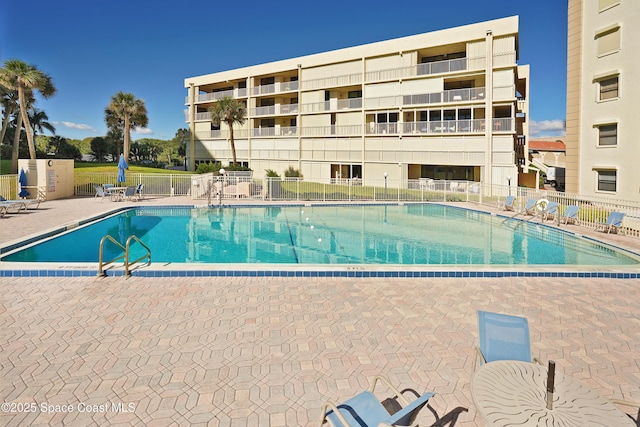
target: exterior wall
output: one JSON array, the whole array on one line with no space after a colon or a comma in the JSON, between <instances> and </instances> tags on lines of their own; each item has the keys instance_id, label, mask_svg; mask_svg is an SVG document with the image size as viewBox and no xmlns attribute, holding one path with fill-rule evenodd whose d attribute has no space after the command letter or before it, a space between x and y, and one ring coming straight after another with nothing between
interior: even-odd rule
<instances>
[{"instance_id":1,"label":"exterior wall","mask_svg":"<svg viewBox=\"0 0 640 427\"><path fill-rule=\"evenodd\" d=\"M518 139L526 140L526 128L517 117L519 111L528 111L527 97L516 99L516 86L528 86L528 67L516 65L518 20L515 16L466 26L196 77L185 79L185 88L193 88L187 96L188 122L201 141L194 141L196 161L211 158L225 162L232 158L225 125L212 132L206 109L225 94L247 103L248 115L245 126L234 136L239 161L247 161L258 176L265 169L273 169L280 173L289 166L300 168L306 179L332 180L331 171L342 170L342 165L355 166L360 178L378 179L381 172L387 172L389 179L420 175L421 165L472 168L475 180L506 182L505 176L518 176L514 150Z\"/></svg>"},{"instance_id":2,"label":"exterior wall","mask_svg":"<svg viewBox=\"0 0 640 427\"><path fill-rule=\"evenodd\" d=\"M640 152L637 148L636 138L640 131L640 122L637 118L637 106L640 95L640 68L637 63L640 52L640 30L636 24L640 19L640 2L624 0L616 1L587 1L569 0L569 49L567 123L567 191L574 191L589 195L608 195L625 200L640 200ZM618 96L611 99L599 100L600 80L611 76L618 76ZM599 146L599 124L617 124L617 144L612 146ZM605 53L599 52L600 35L616 28L619 33L619 48ZM616 191L598 190L597 170L616 170ZM580 53L573 43L581 45ZM581 37L580 44L577 39L580 33Z\"/></svg>"},{"instance_id":3,"label":"exterior wall","mask_svg":"<svg viewBox=\"0 0 640 427\"><path fill-rule=\"evenodd\" d=\"M75 185L74 184L74 159L39 159L35 160L23 159L19 159L18 164L18 170L23 169L27 177L27 189L31 195L27 197L31 199L40 198L46 200L54 200L74 196Z\"/></svg>"}]
</instances>

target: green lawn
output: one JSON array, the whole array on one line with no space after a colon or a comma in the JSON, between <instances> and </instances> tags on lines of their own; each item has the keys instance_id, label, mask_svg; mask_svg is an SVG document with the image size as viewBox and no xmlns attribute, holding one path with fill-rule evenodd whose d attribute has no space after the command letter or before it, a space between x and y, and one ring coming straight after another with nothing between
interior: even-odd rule
<instances>
[{"instance_id":1,"label":"green lawn","mask_svg":"<svg viewBox=\"0 0 640 427\"><path fill-rule=\"evenodd\" d=\"M78 172L112 172L117 171L117 163L102 163L80 162L74 162L74 170ZM128 171L137 173L160 174L190 174L191 172L180 170L168 170L143 166L137 165L130 165ZM10 159L2 159L0 162L0 174L10 174L11 161Z\"/></svg>"}]
</instances>

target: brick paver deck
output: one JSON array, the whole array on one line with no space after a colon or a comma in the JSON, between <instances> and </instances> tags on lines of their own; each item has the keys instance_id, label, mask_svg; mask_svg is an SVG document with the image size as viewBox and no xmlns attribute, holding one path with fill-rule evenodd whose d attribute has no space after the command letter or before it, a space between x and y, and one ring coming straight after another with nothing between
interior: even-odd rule
<instances>
[{"instance_id":1,"label":"brick paver deck","mask_svg":"<svg viewBox=\"0 0 640 427\"><path fill-rule=\"evenodd\" d=\"M546 278L446 279L251 278L94 278L2 278L0 304L0 400L5 403L0 414L1 425L108 425L316 426L324 400L342 401L366 387L373 376L383 373L400 386L420 393L430 390L438 393L420 416L420 426L483 426L472 401L470 387L477 333L476 310L490 310L525 316L529 319L533 354L545 360L554 359L558 369L585 382L605 397L640 401L640 280ZM64 205L51 202L46 210L29 213L31 234L111 207L93 208L101 202L85 199ZM13 239L5 224L17 224L16 214L7 222L2 218L1 240Z\"/></svg>"}]
</instances>

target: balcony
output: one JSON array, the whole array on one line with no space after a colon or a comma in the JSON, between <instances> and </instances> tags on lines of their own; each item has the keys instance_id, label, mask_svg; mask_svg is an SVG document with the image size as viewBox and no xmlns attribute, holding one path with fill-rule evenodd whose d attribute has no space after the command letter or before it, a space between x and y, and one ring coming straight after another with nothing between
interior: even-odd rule
<instances>
[{"instance_id":1,"label":"balcony","mask_svg":"<svg viewBox=\"0 0 640 427\"><path fill-rule=\"evenodd\" d=\"M270 94L286 92L297 91L299 87L299 81L290 81L288 82L277 82L273 84L257 86L251 89L252 95L255 96Z\"/></svg>"},{"instance_id":2,"label":"balcony","mask_svg":"<svg viewBox=\"0 0 640 427\"><path fill-rule=\"evenodd\" d=\"M459 58L455 59L419 64L407 67L381 70L366 72L365 77L367 82L390 80L395 80L403 78L422 76L428 75L454 72L467 70L469 67L469 62L468 58ZM475 64L484 63L484 58L473 58Z\"/></svg>"},{"instance_id":3,"label":"balcony","mask_svg":"<svg viewBox=\"0 0 640 427\"><path fill-rule=\"evenodd\" d=\"M332 125L330 126L323 126L305 127L301 128L301 135L306 137L327 136L358 136L362 134L362 125Z\"/></svg>"},{"instance_id":4,"label":"balcony","mask_svg":"<svg viewBox=\"0 0 640 427\"><path fill-rule=\"evenodd\" d=\"M440 103L446 103L484 100L485 96L485 87L477 87L479 88L457 89L440 92L412 95L403 95L403 105L427 104Z\"/></svg>"},{"instance_id":5,"label":"balcony","mask_svg":"<svg viewBox=\"0 0 640 427\"><path fill-rule=\"evenodd\" d=\"M299 105L297 104L275 104L277 105L260 107L250 109L249 113L251 117L265 116L280 115L292 115L298 113Z\"/></svg>"},{"instance_id":6,"label":"balcony","mask_svg":"<svg viewBox=\"0 0 640 427\"><path fill-rule=\"evenodd\" d=\"M483 133L485 129L485 119L469 119L467 120L428 121L412 122L407 122L403 123L403 134L438 134L461 133Z\"/></svg>"},{"instance_id":7,"label":"balcony","mask_svg":"<svg viewBox=\"0 0 640 427\"><path fill-rule=\"evenodd\" d=\"M301 86L303 90L314 90L326 88L330 87L332 88L336 87L345 86L358 85L362 83L362 76L361 72L356 74L351 74L325 78L310 80L303 80Z\"/></svg>"},{"instance_id":8,"label":"balcony","mask_svg":"<svg viewBox=\"0 0 640 427\"><path fill-rule=\"evenodd\" d=\"M301 104L301 113L315 113L320 112L341 110L356 109L361 109L363 103L361 98L352 98L348 99L333 99L329 101Z\"/></svg>"},{"instance_id":9,"label":"balcony","mask_svg":"<svg viewBox=\"0 0 640 427\"><path fill-rule=\"evenodd\" d=\"M196 96L196 102L207 102L216 101L224 97L240 98L247 97L247 88L235 88L235 89L216 92L208 93L201 93ZM187 97L187 103L189 101Z\"/></svg>"},{"instance_id":10,"label":"balcony","mask_svg":"<svg viewBox=\"0 0 640 427\"><path fill-rule=\"evenodd\" d=\"M400 128L400 124L396 122L391 123L369 123L366 127L366 134L371 134L382 135L389 134L394 135L398 134L399 128Z\"/></svg>"},{"instance_id":11,"label":"balcony","mask_svg":"<svg viewBox=\"0 0 640 427\"><path fill-rule=\"evenodd\" d=\"M297 136L298 132L298 127L281 127L277 126L275 127L267 127L252 129L252 135L255 137L270 137L279 136L277 137L286 136Z\"/></svg>"}]
</instances>

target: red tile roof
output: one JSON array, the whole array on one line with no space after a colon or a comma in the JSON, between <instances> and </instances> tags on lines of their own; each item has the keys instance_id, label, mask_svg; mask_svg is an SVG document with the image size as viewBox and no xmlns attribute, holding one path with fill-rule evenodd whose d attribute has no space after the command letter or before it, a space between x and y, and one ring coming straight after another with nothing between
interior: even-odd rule
<instances>
[{"instance_id":1,"label":"red tile roof","mask_svg":"<svg viewBox=\"0 0 640 427\"><path fill-rule=\"evenodd\" d=\"M530 140L528 146L529 144L529 150L538 151L563 152L567 151L566 150L566 146L564 142L560 141L538 141Z\"/></svg>"}]
</instances>

